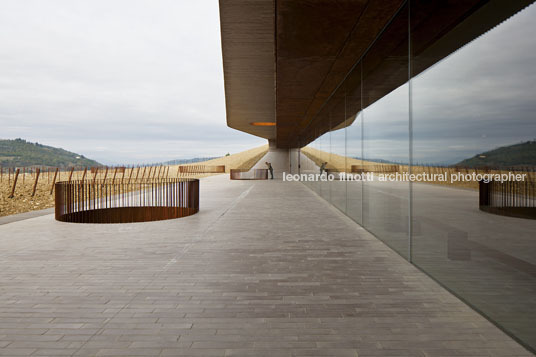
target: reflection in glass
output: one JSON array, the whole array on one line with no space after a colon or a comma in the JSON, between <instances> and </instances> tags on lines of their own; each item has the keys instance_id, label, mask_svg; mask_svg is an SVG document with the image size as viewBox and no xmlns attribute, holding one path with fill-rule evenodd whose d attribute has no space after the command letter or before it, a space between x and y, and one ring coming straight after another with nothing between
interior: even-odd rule
<instances>
[{"instance_id":1,"label":"reflection in glass","mask_svg":"<svg viewBox=\"0 0 536 357\"><path fill-rule=\"evenodd\" d=\"M407 259L411 218L412 262L529 347L536 348L536 239L536 220L495 215L479 209L479 182L414 182L411 198L408 182L379 182L378 175L409 172L410 147L413 151L411 171L415 173L447 173L449 179L455 173L515 171L528 174L535 188L536 150L536 65L536 22L536 4L526 9L417 75L411 80L413 131L409 132L410 121L408 8L404 7L349 74L319 116L320 121L327 123L317 139L301 150L301 172L318 173L322 162L328 162L327 169L334 173L375 173L375 182L350 181L310 182L305 183ZM417 72L438 59L423 44L422 37L416 38L411 65ZM412 3L412 30L426 17L426 10L417 8L427 2ZM410 202L413 208L410 218Z\"/></svg>"},{"instance_id":2,"label":"reflection in glass","mask_svg":"<svg viewBox=\"0 0 536 357\"><path fill-rule=\"evenodd\" d=\"M529 141L534 140L536 129L536 98L534 91L536 80L536 38L532 34L536 33L536 7L533 5L433 66L413 79L414 151L416 170L429 170L428 165L438 166L437 170L449 172L483 170L487 167L524 171L530 163ZM536 221L489 214L479 210L479 196L477 183L432 184L414 183L413 216L417 229L413 236L413 259L416 264L501 326L528 344L536 348L536 275ZM415 61L426 61L427 52L416 55ZM520 143L526 144L513 150L507 148ZM496 150L493 154L485 152Z\"/></svg>"},{"instance_id":3,"label":"reflection in glass","mask_svg":"<svg viewBox=\"0 0 536 357\"><path fill-rule=\"evenodd\" d=\"M364 130L363 141L364 146L362 172L374 172L376 180L363 182L363 226L369 230L405 257L408 253L408 228L409 184L405 182L379 182L379 175L406 171L409 158L408 107L408 59L407 55L408 41L408 12L407 7L400 11L389 27L363 58L363 126ZM390 88L399 84L402 86L389 93Z\"/></svg>"}]
</instances>

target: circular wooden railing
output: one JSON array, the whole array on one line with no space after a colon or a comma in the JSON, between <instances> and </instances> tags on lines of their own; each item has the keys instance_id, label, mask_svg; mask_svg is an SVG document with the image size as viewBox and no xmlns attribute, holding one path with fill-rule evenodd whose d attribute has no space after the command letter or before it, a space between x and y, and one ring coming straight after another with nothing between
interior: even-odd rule
<instances>
[{"instance_id":1,"label":"circular wooden railing","mask_svg":"<svg viewBox=\"0 0 536 357\"><path fill-rule=\"evenodd\" d=\"M490 213L506 216L530 219L536 219L536 183L529 180L527 181L507 181L503 182L495 181L486 182L482 181L479 182L479 206L480 210Z\"/></svg>"},{"instance_id":2,"label":"circular wooden railing","mask_svg":"<svg viewBox=\"0 0 536 357\"><path fill-rule=\"evenodd\" d=\"M249 170L235 169L231 169L230 172L230 179L233 180L264 180L268 179L268 169L255 169Z\"/></svg>"},{"instance_id":3,"label":"circular wooden railing","mask_svg":"<svg viewBox=\"0 0 536 357\"><path fill-rule=\"evenodd\" d=\"M58 221L78 223L120 223L141 222L180 218L194 214L199 211L199 179L149 179L125 181L115 180L92 180L64 182L55 183L55 217Z\"/></svg>"}]
</instances>

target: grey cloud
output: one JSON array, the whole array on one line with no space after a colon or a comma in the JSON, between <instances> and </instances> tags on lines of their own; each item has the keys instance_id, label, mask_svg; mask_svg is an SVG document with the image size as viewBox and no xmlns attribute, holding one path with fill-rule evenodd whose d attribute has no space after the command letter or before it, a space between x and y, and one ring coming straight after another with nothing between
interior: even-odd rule
<instances>
[{"instance_id":1,"label":"grey cloud","mask_svg":"<svg viewBox=\"0 0 536 357\"><path fill-rule=\"evenodd\" d=\"M0 13L0 110L1 138L20 137L72 150L107 163L135 163L196 156L214 156L262 145L266 141L226 127L223 80L219 28L218 2L214 0L192 1L161 0L157 1L141 0L88 1L76 0L5 0Z\"/></svg>"}]
</instances>

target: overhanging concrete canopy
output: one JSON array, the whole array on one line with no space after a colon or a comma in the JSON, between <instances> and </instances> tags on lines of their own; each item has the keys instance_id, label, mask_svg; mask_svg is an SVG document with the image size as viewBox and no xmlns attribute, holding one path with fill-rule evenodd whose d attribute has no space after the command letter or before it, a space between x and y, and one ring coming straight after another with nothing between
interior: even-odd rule
<instances>
[{"instance_id":1,"label":"overhanging concrete canopy","mask_svg":"<svg viewBox=\"0 0 536 357\"><path fill-rule=\"evenodd\" d=\"M369 64L363 67L363 78L353 82L363 81L376 89L362 98L363 109L408 81L407 59L408 49L408 27L411 32L413 77L530 4L533 0L411 0L411 26L407 0L220 0L222 38L228 126L269 139L275 139L278 148L302 147L332 128L345 126L361 108L342 114L338 112L345 93L353 88L341 88L341 83L347 79L353 66L366 55ZM249 124L253 121L276 121L276 127L254 127Z\"/></svg>"},{"instance_id":2,"label":"overhanging concrete canopy","mask_svg":"<svg viewBox=\"0 0 536 357\"><path fill-rule=\"evenodd\" d=\"M275 57L274 34L274 4L272 0L220 0L220 15L227 117L227 125L232 128L268 139L275 139L276 135L275 126L253 126L253 122L275 123Z\"/></svg>"}]
</instances>

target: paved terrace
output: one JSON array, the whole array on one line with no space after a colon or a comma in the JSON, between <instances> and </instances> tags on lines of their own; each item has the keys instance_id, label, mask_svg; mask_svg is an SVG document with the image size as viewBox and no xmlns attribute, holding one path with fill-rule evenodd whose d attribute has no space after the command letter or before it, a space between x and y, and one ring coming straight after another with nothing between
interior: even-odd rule
<instances>
[{"instance_id":1,"label":"paved terrace","mask_svg":"<svg viewBox=\"0 0 536 357\"><path fill-rule=\"evenodd\" d=\"M525 350L499 330L301 184L277 181L229 181L226 175L203 179L201 185L201 211L197 215L171 221L117 225L80 225L56 222L51 215L0 225L0 355L147 356L185 355L212 356L531 356Z\"/></svg>"}]
</instances>

